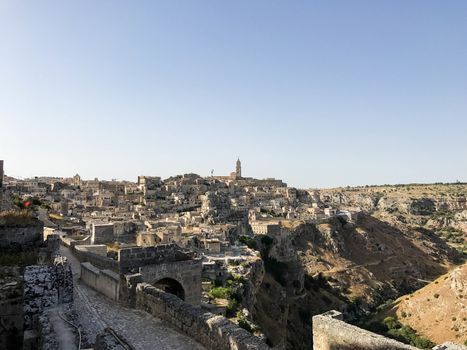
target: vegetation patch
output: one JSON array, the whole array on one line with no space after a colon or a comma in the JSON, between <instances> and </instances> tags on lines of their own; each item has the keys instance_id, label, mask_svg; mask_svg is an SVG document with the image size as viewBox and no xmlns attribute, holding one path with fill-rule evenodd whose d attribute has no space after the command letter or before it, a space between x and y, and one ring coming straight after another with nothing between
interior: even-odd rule
<instances>
[{"instance_id":1,"label":"vegetation patch","mask_svg":"<svg viewBox=\"0 0 467 350\"><path fill-rule=\"evenodd\" d=\"M239 241L247 246L251 249L257 250L258 249L257 244L254 238L247 236L245 236L243 235L239 237Z\"/></svg>"},{"instance_id":2,"label":"vegetation patch","mask_svg":"<svg viewBox=\"0 0 467 350\"><path fill-rule=\"evenodd\" d=\"M423 349L430 349L436 345L428 339L418 335L416 331L412 328L408 326L401 324L398 320L393 317L387 317L381 322L377 322L373 323L369 326L369 330L383 335L404 343Z\"/></svg>"}]
</instances>

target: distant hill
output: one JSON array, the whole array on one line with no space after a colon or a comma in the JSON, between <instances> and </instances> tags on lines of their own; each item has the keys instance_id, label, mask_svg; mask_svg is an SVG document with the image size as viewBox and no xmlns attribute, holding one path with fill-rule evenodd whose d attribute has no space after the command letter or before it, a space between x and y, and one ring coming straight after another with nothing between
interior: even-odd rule
<instances>
[{"instance_id":1,"label":"distant hill","mask_svg":"<svg viewBox=\"0 0 467 350\"><path fill-rule=\"evenodd\" d=\"M372 186L339 188L317 191L320 201L325 204L339 209L358 210L366 211L376 218L404 231L410 230L427 231L433 232L453 247L467 255L467 184L457 183L455 184L415 184L387 186Z\"/></svg>"}]
</instances>

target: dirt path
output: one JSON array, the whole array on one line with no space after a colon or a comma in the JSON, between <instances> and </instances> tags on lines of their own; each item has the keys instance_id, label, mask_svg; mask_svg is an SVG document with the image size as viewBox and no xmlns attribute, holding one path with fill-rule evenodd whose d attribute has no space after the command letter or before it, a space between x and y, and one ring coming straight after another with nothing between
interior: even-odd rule
<instances>
[{"instance_id":1,"label":"dirt path","mask_svg":"<svg viewBox=\"0 0 467 350\"><path fill-rule=\"evenodd\" d=\"M77 314L83 332L89 341L94 342L95 336L108 326L112 328L120 335L126 339L138 350L154 349L195 350L200 350L204 349L202 346L189 337L178 332L163 321L152 316L147 313L140 310L130 309L122 306L107 298L83 284L79 281L80 269L80 264L68 248L62 246L60 248L62 255L66 256L72 267L74 282L74 307Z\"/></svg>"}]
</instances>

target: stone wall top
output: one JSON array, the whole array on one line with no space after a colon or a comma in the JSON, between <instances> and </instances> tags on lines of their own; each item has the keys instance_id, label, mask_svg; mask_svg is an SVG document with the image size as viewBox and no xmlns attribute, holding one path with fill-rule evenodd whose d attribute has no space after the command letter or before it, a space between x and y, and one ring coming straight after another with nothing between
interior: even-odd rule
<instances>
[{"instance_id":1,"label":"stone wall top","mask_svg":"<svg viewBox=\"0 0 467 350\"><path fill-rule=\"evenodd\" d=\"M313 317L313 349L316 350L367 350L418 350L416 348L357 327L340 320L334 316L329 315L317 315Z\"/></svg>"}]
</instances>

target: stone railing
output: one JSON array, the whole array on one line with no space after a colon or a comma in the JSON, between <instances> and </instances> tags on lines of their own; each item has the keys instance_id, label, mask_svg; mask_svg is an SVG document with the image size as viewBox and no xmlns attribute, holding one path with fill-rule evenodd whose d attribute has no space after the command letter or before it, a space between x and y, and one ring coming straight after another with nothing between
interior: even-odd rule
<instances>
[{"instance_id":1,"label":"stone railing","mask_svg":"<svg viewBox=\"0 0 467 350\"><path fill-rule=\"evenodd\" d=\"M216 350L220 349L243 350L266 350L270 349L264 342L250 333L224 317L207 312L198 307L193 306L186 303L174 295L165 292L151 285L144 283L139 283L136 289L136 307L145 311L152 315L168 322L201 344L208 349Z\"/></svg>"},{"instance_id":2,"label":"stone railing","mask_svg":"<svg viewBox=\"0 0 467 350\"><path fill-rule=\"evenodd\" d=\"M99 255L87 250L79 249L73 249L72 251L76 258L81 262L89 262L94 266L100 269L106 269L111 270L118 273L119 271L119 265L118 261L112 259L105 256Z\"/></svg>"},{"instance_id":3,"label":"stone railing","mask_svg":"<svg viewBox=\"0 0 467 350\"><path fill-rule=\"evenodd\" d=\"M116 273L110 270L106 269L101 270L95 267L88 262L82 262L81 265L81 280L87 285L99 292L116 301L120 300L119 299L120 283L120 276Z\"/></svg>"}]
</instances>

